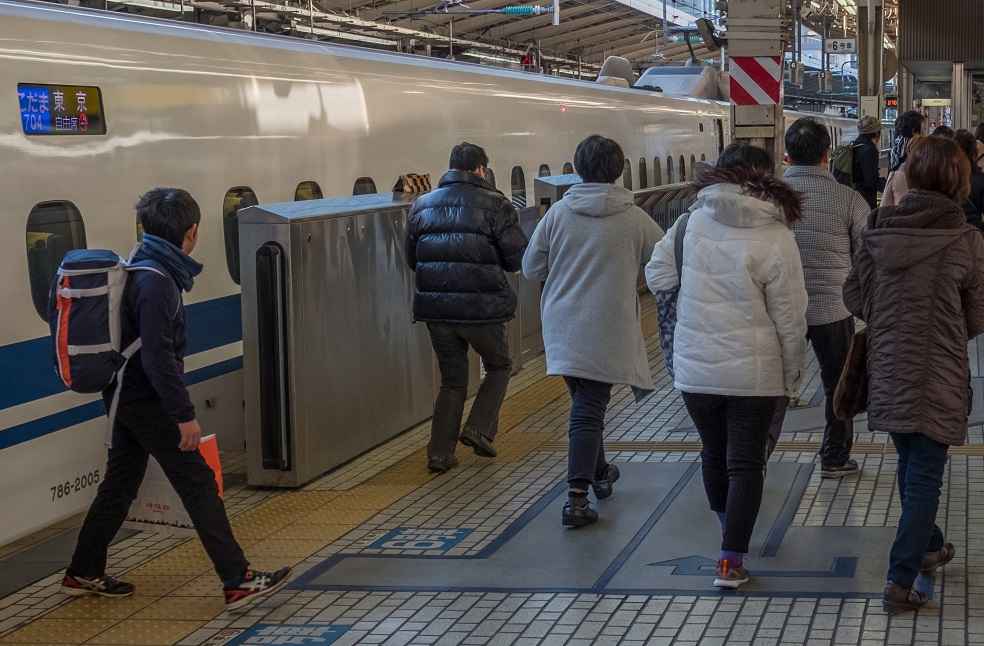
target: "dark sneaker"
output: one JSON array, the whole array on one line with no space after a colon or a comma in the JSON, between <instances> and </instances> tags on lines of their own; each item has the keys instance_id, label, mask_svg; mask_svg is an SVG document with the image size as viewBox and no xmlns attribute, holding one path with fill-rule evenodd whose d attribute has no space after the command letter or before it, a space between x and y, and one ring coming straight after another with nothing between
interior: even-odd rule
<instances>
[{"instance_id":1,"label":"dark sneaker","mask_svg":"<svg viewBox=\"0 0 984 646\"><path fill-rule=\"evenodd\" d=\"M955 546L951 543L945 543L943 547L938 551L925 553L921 563L920 572L925 575L931 575L951 561L955 556Z\"/></svg>"},{"instance_id":2,"label":"dark sneaker","mask_svg":"<svg viewBox=\"0 0 984 646\"><path fill-rule=\"evenodd\" d=\"M461 434L459 441L464 445L473 449L475 454L481 457L486 457L491 458L497 456L497 450L492 446L492 442L482 435L477 431L473 429L465 428Z\"/></svg>"},{"instance_id":3,"label":"dark sneaker","mask_svg":"<svg viewBox=\"0 0 984 646\"><path fill-rule=\"evenodd\" d=\"M226 609L231 611L240 609L276 592L285 586L292 569L285 567L273 572L263 572L250 569L246 573L242 582L237 587L224 587Z\"/></svg>"},{"instance_id":4,"label":"dark sneaker","mask_svg":"<svg viewBox=\"0 0 984 646\"><path fill-rule=\"evenodd\" d=\"M609 464L606 468L603 477L595 480L592 485L595 494L598 500L606 499L613 494L613 485L620 477L620 470L613 464Z\"/></svg>"},{"instance_id":5,"label":"dark sneaker","mask_svg":"<svg viewBox=\"0 0 984 646\"><path fill-rule=\"evenodd\" d=\"M591 506L586 494L584 495L569 495L568 500L563 509L562 516L562 523L564 527L576 528L586 526L597 522L598 518L598 514Z\"/></svg>"},{"instance_id":6,"label":"dark sneaker","mask_svg":"<svg viewBox=\"0 0 984 646\"><path fill-rule=\"evenodd\" d=\"M113 598L122 598L131 596L135 589L134 585L106 576L90 579L66 574L61 583L61 591L66 594L74 596L96 595Z\"/></svg>"},{"instance_id":7,"label":"dark sneaker","mask_svg":"<svg viewBox=\"0 0 984 646\"><path fill-rule=\"evenodd\" d=\"M459 463L457 458L453 455L445 458L428 458L428 470L433 473L442 474L459 465Z\"/></svg>"},{"instance_id":8,"label":"dark sneaker","mask_svg":"<svg viewBox=\"0 0 984 646\"><path fill-rule=\"evenodd\" d=\"M743 566L731 567L728 560L720 560L717 565L715 578L713 584L715 587L729 589L737 589L741 586L749 582L751 578L748 572Z\"/></svg>"},{"instance_id":9,"label":"dark sneaker","mask_svg":"<svg viewBox=\"0 0 984 646\"><path fill-rule=\"evenodd\" d=\"M918 610L928 602L928 596L913 589L906 589L899 585L892 582L888 582L883 593L883 608L886 613L890 615L900 614L899 613Z\"/></svg>"},{"instance_id":10,"label":"dark sneaker","mask_svg":"<svg viewBox=\"0 0 984 646\"><path fill-rule=\"evenodd\" d=\"M858 463L852 459L848 459L843 465L837 466L822 466L821 475L822 479L838 479L858 474L860 470Z\"/></svg>"}]
</instances>

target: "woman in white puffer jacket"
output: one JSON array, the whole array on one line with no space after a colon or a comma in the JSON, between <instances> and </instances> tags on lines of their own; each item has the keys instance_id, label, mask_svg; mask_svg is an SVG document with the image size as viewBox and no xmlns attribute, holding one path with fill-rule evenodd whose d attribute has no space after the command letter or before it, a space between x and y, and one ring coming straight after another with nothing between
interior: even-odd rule
<instances>
[{"instance_id":1,"label":"woman in white puffer jacket","mask_svg":"<svg viewBox=\"0 0 984 646\"><path fill-rule=\"evenodd\" d=\"M682 280L678 277L674 249L675 225L655 248L646 270L647 283L653 293L680 287L673 350L674 380L702 439L702 473L710 507L721 519L723 538L715 586L736 588L750 580L743 563L762 499L768 430L775 411L797 393L806 347L806 320L807 298L799 250L789 225L800 217L800 195L774 176L774 167L766 151L746 144L732 144L723 152L715 167L702 172L697 183L700 190L690 214L683 239Z\"/></svg>"}]
</instances>

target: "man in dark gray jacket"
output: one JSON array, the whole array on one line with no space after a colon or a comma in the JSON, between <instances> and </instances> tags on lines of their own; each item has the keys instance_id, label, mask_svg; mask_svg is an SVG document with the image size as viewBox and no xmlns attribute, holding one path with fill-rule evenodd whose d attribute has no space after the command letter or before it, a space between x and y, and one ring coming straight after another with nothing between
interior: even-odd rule
<instances>
[{"instance_id":1,"label":"man in dark gray jacket","mask_svg":"<svg viewBox=\"0 0 984 646\"><path fill-rule=\"evenodd\" d=\"M801 255L809 301L807 313L808 337L819 361L826 402L826 422L821 453L822 478L838 478L857 473L860 468L850 456L853 439L853 421L838 420L833 412L833 396L854 332L854 320L842 301L842 287L851 270L853 253L858 247L869 210L865 199L856 191L837 182L828 170L831 141L827 127L812 118L801 118L791 125L785 136L786 152L793 165L786 169L784 179L793 188L803 194L803 217L792 226Z\"/></svg>"},{"instance_id":2,"label":"man in dark gray jacket","mask_svg":"<svg viewBox=\"0 0 984 646\"><path fill-rule=\"evenodd\" d=\"M437 189L418 198L410 209L406 247L408 264L415 272L414 319L427 323L442 375L441 389L435 404L427 466L433 472L443 473L458 464L453 454L458 440L484 458L497 455L492 445L498 426L499 412L510 377L511 363L504 324L515 316L517 298L505 274L519 271L527 240L519 225L518 212L511 202L487 181L489 160L482 147L463 142L452 149L449 171L441 178ZM460 438L459 434L468 384L468 350L470 345L481 357L486 374Z\"/></svg>"}]
</instances>

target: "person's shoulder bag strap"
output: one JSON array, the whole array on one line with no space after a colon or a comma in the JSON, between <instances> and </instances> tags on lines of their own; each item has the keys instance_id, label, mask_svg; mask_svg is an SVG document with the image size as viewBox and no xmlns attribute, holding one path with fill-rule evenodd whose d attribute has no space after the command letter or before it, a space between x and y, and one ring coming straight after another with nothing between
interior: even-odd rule
<instances>
[{"instance_id":1,"label":"person's shoulder bag strap","mask_svg":"<svg viewBox=\"0 0 984 646\"><path fill-rule=\"evenodd\" d=\"M690 212L688 211L680 216L675 232L674 245L674 254L676 267L678 278L678 283L682 284L683 253L684 243L684 238L689 218Z\"/></svg>"}]
</instances>

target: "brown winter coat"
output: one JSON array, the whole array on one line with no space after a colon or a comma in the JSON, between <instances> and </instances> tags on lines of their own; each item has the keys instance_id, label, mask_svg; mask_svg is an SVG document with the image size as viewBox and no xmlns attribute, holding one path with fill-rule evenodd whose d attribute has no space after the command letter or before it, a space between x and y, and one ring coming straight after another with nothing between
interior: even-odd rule
<instances>
[{"instance_id":1,"label":"brown winter coat","mask_svg":"<svg viewBox=\"0 0 984 646\"><path fill-rule=\"evenodd\" d=\"M961 445L967 440L968 370L967 341L984 331L984 242L980 233L967 224L962 208L942 194L911 189L897 206L877 209L871 215L850 275L844 287L844 301L851 313L867 322L869 383L868 428L881 432L921 433L946 445Z\"/></svg>"}]
</instances>

